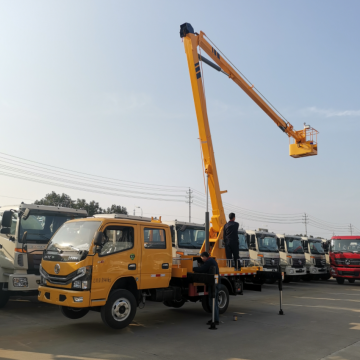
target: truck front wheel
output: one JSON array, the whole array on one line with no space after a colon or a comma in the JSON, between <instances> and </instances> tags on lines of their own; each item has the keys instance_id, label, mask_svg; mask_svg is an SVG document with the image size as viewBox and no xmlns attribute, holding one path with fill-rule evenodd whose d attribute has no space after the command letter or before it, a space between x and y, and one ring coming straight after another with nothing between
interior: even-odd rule
<instances>
[{"instance_id":1,"label":"truck front wheel","mask_svg":"<svg viewBox=\"0 0 360 360\"><path fill-rule=\"evenodd\" d=\"M137 305L136 300L134 296L130 291L126 290L116 290L111 292L108 298L107 302L101 309L101 317L104 323L110 327L116 329L122 329L126 327L131 323L135 316L136 312Z\"/></svg>"},{"instance_id":2,"label":"truck front wheel","mask_svg":"<svg viewBox=\"0 0 360 360\"><path fill-rule=\"evenodd\" d=\"M340 284L344 284L344 278L336 278L337 283Z\"/></svg>"},{"instance_id":3,"label":"truck front wheel","mask_svg":"<svg viewBox=\"0 0 360 360\"><path fill-rule=\"evenodd\" d=\"M355 283L355 279L348 279L349 283L352 283L350 284Z\"/></svg>"},{"instance_id":4,"label":"truck front wheel","mask_svg":"<svg viewBox=\"0 0 360 360\"><path fill-rule=\"evenodd\" d=\"M9 296L7 291L3 291L0 287L0 308L3 308L7 303L9 299ZM2 285L0 282L0 286L2 287Z\"/></svg>"},{"instance_id":5,"label":"truck front wheel","mask_svg":"<svg viewBox=\"0 0 360 360\"><path fill-rule=\"evenodd\" d=\"M85 316L89 311L89 309L87 308L73 308L64 306L60 306L60 310L62 314L66 317L70 319L79 319Z\"/></svg>"}]
</instances>

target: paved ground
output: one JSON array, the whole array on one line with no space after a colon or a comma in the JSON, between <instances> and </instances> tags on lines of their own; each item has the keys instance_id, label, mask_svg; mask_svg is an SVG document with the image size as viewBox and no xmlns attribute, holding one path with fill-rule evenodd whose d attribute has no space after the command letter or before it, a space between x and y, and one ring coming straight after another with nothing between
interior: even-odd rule
<instances>
[{"instance_id":1,"label":"paved ground","mask_svg":"<svg viewBox=\"0 0 360 360\"><path fill-rule=\"evenodd\" d=\"M262 293L248 292L243 296L231 297L231 304L226 314L221 317L221 324L216 332L209 330L205 324L209 317L202 309L200 304L186 304L180 309L171 309L157 303L147 303L145 309L139 310L132 325L125 330L115 331L104 326L98 313L91 312L82 320L70 320L62 316L57 307L37 302L37 299L22 299L11 301L5 309L0 310L0 359L42 360L59 359L157 359L258 360L269 359L290 360L304 359L349 360L360 359L360 283L340 285L331 280L327 282L295 283L285 285L284 294L284 316L278 316L278 303L279 295L276 285L265 285ZM234 312L238 313L238 321L233 321Z\"/></svg>"}]
</instances>

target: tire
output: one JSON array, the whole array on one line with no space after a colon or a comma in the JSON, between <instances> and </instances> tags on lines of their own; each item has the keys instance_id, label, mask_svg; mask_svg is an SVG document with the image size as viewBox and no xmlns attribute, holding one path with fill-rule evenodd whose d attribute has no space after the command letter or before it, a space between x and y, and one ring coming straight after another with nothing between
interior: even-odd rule
<instances>
[{"instance_id":1,"label":"tire","mask_svg":"<svg viewBox=\"0 0 360 360\"><path fill-rule=\"evenodd\" d=\"M355 283L355 279L348 279L348 282L352 284Z\"/></svg>"},{"instance_id":2,"label":"tire","mask_svg":"<svg viewBox=\"0 0 360 360\"><path fill-rule=\"evenodd\" d=\"M101 316L103 323L114 329L122 329L126 327L131 323L134 318L136 313L137 305L136 300L134 296L130 291L126 290L116 290L111 292L105 305L101 309Z\"/></svg>"},{"instance_id":3,"label":"tire","mask_svg":"<svg viewBox=\"0 0 360 360\"><path fill-rule=\"evenodd\" d=\"M329 274L321 276L321 280L326 281L330 279L332 277L330 276L332 275Z\"/></svg>"},{"instance_id":4,"label":"tire","mask_svg":"<svg viewBox=\"0 0 360 360\"><path fill-rule=\"evenodd\" d=\"M337 283L342 285L343 283L344 285L344 278L336 278Z\"/></svg>"},{"instance_id":5,"label":"tire","mask_svg":"<svg viewBox=\"0 0 360 360\"><path fill-rule=\"evenodd\" d=\"M7 303L9 299L9 295L7 291L2 291L4 290L0 289L0 308L6 307L5 306ZM1 287L3 285L1 284L0 284Z\"/></svg>"},{"instance_id":6,"label":"tire","mask_svg":"<svg viewBox=\"0 0 360 360\"><path fill-rule=\"evenodd\" d=\"M219 287L218 295L219 307L219 314L224 314L226 311L229 305L229 292L226 286L222 284ZM201 297L202 306L205 312L210 313L212 313L211 306L210 308L209 301L209 297L208 295Z\"/></svg>"},{"instance_id":7,"label":"tire","mask_svg":"<svg viewBox=\"0 0 360 360\"><path fill-rule=\"evenodd\" d=\"M229 305L229 292L226 286L222 284L221 284L218 292L219 310L219 314L224 314L226 311Z\"/></svg>"},{"instance_id":8,"label":"tire","mask_svg":"<svg viewBox=\"0 0 360 360\"><path fill-rule=\"evenodd\" d=\"M285 275L284 278L283 283L290 283L292 280L292 276Z\"/></svg>"},{"instance_id":9,"label":"tire","mask_svg":"<svg viewBox=\"0 0 360 360\"><path fill-rule=\"evenodd\" d=\"M308 275L304 275L302 278L302 280L306 282L310 282L312 280L311 275L307 274Z\"/></svg>"},{"instance_id":10,"label":"tire","mask_svg":"<svg viewBox=\"0 0 360 360\"><path fill-rule=\"evenodd\" d=\"M85 316L89 311L89 309L87 308L73 308L64 306L60 306L60 310L62 314L66 317L70 319L79 319Z\"/></svg>"},{"instance_id":11,"label":"tire","mask_svg":"<svg viewBox=\"0 0 360 360\"><path fill-rule=\"evenodd\" d=\"M174 300L167 300L169 301L164 301L164 305L170 307L176 308L180 308L185 304L186 300L182 300L178 301Z\"/></svg>"}]
</instances>

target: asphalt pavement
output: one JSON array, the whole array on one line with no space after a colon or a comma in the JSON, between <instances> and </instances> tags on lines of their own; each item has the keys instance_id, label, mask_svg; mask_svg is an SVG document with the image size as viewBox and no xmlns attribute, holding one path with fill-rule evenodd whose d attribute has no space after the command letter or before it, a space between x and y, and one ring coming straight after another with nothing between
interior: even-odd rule
<instances>
[{"instance_id":1,"label":"asphalt pavement","mask_svg":"<svg viewBox=\"0 0 360 360\"><path fill-rule=\"evenodd\" d=\"M284 284L283 299L284 316L279 315L279 293L277 285L264 285L261 293L248 291L242 296L232 297L227 313L219 317L221 322L217 330L209 330L206 323L211 317L203 311L200 303L187 303L180 309L167 308L161 303L147 303L144 309L138 310L134 321L128 328L121 330L113 330L103 325L99 313L91 312L81 320L71 320L63 317L57 306L41 303L35 298L22 298L12 299L5 308L0 310L0 359L25 360L75 359L79 360L98 359L152 359L261 360L275 359L282 360L360 360L360 283L339 285L334 280ZM233 320L234 313L238 316L238 321Z\"/></svg>"}]
</instances>

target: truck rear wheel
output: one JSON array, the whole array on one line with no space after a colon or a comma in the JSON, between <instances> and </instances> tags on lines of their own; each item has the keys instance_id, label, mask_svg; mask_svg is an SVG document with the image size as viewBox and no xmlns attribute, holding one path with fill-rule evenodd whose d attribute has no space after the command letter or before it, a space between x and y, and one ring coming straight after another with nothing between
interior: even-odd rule
<instances>
[{"instance_id":1,"label":"truck rear wheel","mask_svg":"<svg viewBox=\"0 0 360 360\"><path fill-rule=\"evenodd\" d=\"M167 300L169 301L164 301L164 305L170 307L176 308L180 308L184 305L186 301L184 300L177 301L175 300Z\"/></svg>"},{"instance_id":2,"label":"truck rear wheel","mask_svg":"<svg viewBox=\"0 0 360 360\"><path fill-rule=\"evenodd\" d=\"M87 308L73 308L64 306L60 306L60 310L62 314L66 317L70 319L79 319L85 316L89 311L89 309Z\"/></svg>"},{"instance_id":3,"label":"truck rear wheel","mask_svg":"<svg viewBox=\"0 0 360 360\"><path fill-rule=\"evenodd\" d=\"M352 284L353 283L355 283L355 279L348 279L348 282Z\"/></svg>"},{"instance_id":4,"label":"truck rear wheel","mask_svg":"<svg viewBox=\"0 0 360 360\"><path fill-rule=\"evenodd\" d=\"M344 278L336 278L337 283L340 284L344 284Z\"/></svg>"},{"instance_id":5,"label":"truck rear wheel","mask_svg":"<svg viewBox=\"0 0 360 360\"><path fill-rule=\"evenodd\" d=\"M219 313L220 314L224 314L226 311L229 305L229 292L226 286L222 284L219 287L218 295ZM202 306L205 312L210 313L212 312L211 309L209 302L209 297L208 295L201 297Z\"/></svg>"},{"instance_id":6,"label":"truck rear wheel","mask_svg":"<svg viewBox=\"0 0 360 360\"><path fill-rule=\"evenodd\" d=\"M9 296L7 291L2 291L4 290L0 289L0 308L3 308L7 303L9 299ZM1 284L0 284L1 287L3 285Z\"/></svg>"},{"instance_id":7,"label":"truck rear wheel","mask_svg":"<svg viewBox=\"0 0 360 360\"><path fill-rule=\"evenodd\" d=\"M101 317L104 323L110 327L116 329L122 329L126 327L131 323L135 316L136 312L137 305L136 300L134 296L130 291L126 290L116 290L111 292L105 305L101 309Z\"/></svg>"}]
</instances>

